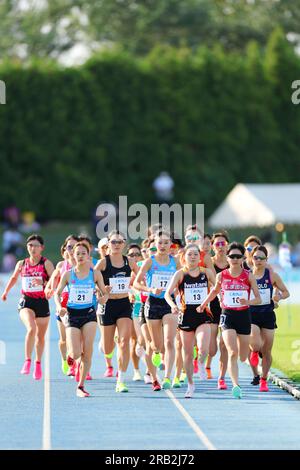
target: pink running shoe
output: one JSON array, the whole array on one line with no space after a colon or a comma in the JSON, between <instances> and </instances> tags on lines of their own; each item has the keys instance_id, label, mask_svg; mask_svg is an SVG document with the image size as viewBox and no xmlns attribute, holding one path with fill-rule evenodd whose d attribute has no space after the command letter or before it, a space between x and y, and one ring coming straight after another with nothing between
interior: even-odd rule
<instances>
[{"instance_id":1,"label":"pink running shoe","mask_svg":"<svg viewBox=\"0 0 300 470\"><path fill-rule=\"evenodd\" d=\"M86 377L86 380L92 380L92 377L89 372Z\"/></svg>"},{"instance_id":2,"label":"pink running shoe","mask_svg":"<svg viewBox=\"0 0 300 470\"><path fill-rule=\"evenodd\" d=\"M75 377L76 382L79 382L80 380L80 372L81 360L80 362L76 364L76 368Z\"/></svg>"},{"instance_id":3,"label":"pink running shoe","mask_svg":"<svg viewBox=\"0 0 300 470\"><path fill-rule=\"evenodd\" d=\"M198 359L194 359L193 361L193 365L194 369L193 368L194 374L197 374L199 372L199 368Z\"/></svg>"},{"instance_id":4,"label":"pink running shoe","mask_svg":"<svg viewBox=\"0 0 300 470\"><path fill-rule=\"evenodd\" d=\"M37 361L35 361L35 366L33 374L33 378L36 380L40 380L42 377L42 372L41 363Z\"/></svg>"},{"instance_id":5,"label":"pink running shoe","mask_svg":"<svg viewBox=\"0 0 300 470\"><path fill-rule=\"evenodd\" d=\"M262 392L268 392L269 390L267 383L267 380L262 378L260 380L260 386L259 391Z\"/></svg>"},{"instance_id":6,"label":"pink running shoe","mask_svg":"<svg viewBox=\"0 0 300 470\"><path fill-rule=\"evenodd\" d=\"M90 395L84 388L83 386L79 387L78 386L77 391L76 393L77 397L83 398L91 396Z\"/></svg>"},{"instance_id":7,"label":"pink running shoe","mask_svg":"<svg viewBox=\"0 0 300 470\"><path fill-rule=\"evenodd\" d=\"M76 363L74 362L72 366L70 366L67 374L69 376L73 376L74 378L76 371Z\"/></svg>"},{"instance_id":8,"label":"pink running shoe","mask_svg":"<svg viewBox=\"0 0 300 470\"><path fill-rule=\"evenodd\" d=\"M113 377L113 367L111 366L107 368L104 374L104 377Z\"/></svg>"},{"instance_id":9,"label":"pink running shoe","mask_svg":"<svg viewBox=\"0 0 300 470\"><path fill-rule=\"evenodd\" d=\"M26 359L22 368L20 372L21 374L28 375L30 372L31 363L31 359Z\"/></svg>"},{"instance_id":10,"label":"pink running shoe","mask_svg":"<svg viewBox=\"0 0 300 470\"><path fill-rule=\"evenodd\" d=\"M257 352L251 352L250 357L250 362L253 367L257 367L259 362L259 353Z\"/></svg>"},{"instance_id":11,"label":"pink running shoe","mask_svg":"<svg viewBox=\"0 0 300 470\"><path fill-rule=\"evenodd\" d=\"M219 379L218 382L218 389L221 390L227 390L227 386L224 379Z\"/></svg>"}]
</instances>

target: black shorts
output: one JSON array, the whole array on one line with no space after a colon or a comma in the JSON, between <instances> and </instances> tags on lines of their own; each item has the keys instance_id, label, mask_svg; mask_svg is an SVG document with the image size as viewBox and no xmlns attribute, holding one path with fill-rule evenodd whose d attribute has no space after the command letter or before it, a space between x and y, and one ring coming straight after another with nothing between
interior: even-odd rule
<instances>
[{"instance_id":1,"label":"black shorts","mask_svg":"<svg viewBox=\"0 0 300 470\"><path fill-rule=\"evenodd\" d=\"M147 323L145 317L145 303L142 303L141 307L140 308L139 315L138 319L139 317L139 325L142 326Z\"/></svg>"},{"instance_id":2,"label":"black shorts","mask_svg":"<svg viewBox=\"0 0 300 470\"><path fill-rule=\"evenodd\" d=\"M212 323L215 324L219 325L220 321L220 317L222 310L220 306L219 300L217 297L212 301L210 303L210 309L213 315Z\"/></svg>"},{"instance_id":3,"label":"black shorts","mask_svg":"<svg viewBox=\"0 0 300 470\"><path fill-rule=\"evenodd\" d=\"M36 318L40 318L49 317L50 315L49 303L47 299L45 298L33 298L23 294L19 301L18 308L19 311L26 308L33 310Z\"/></svg>"},{"instance_id":4,"label":"black shorts","mask_svg":"<svg viewBox=\"0 0 300 470\"><path fill-rule=\"evenodd\" d=\"M150 295L145 304L144 311L144 313L146 320L161 320L166 314L170 314L171 312L171 308L164 298L157 298Z\"/></svg>"},{"instance_id":5,"label":"black shorts","mask_svg":"<svg viewBox=\"0 0 300 470\"><path fill-rule=\"evenodd\" d=\"M94 307L92 307L81 309L68 308L70 307L67 308L68 313L62 319L63 322L66 328L70 328L71 327L80 329L86 324L90 322L97 322L96 313Z\"/></svg>"},{"instance_id":6,"label":"black shorts","mask_svg":"<svg viewBox=\"0 0 300 470\"><path fill-rule=\"evenodd\" d=\"M212 319L206 312L200 313L196 312L195 309L191 310L187 309L184 313L183 315L179 315L179 323L178 328L183 331L191 332L192 331L196 331L197 328L203 324L210 324L212 323Z\"/></svg>"},{"instance_id":7,"label":"black shorts","mask_svg":"<svg viewBox=\"0 0 300 470\"><path fill-rule=\"evenodd\" d=\"M103 326L108 326L115 325L118 319L123 318L127 318L132 319L132 305L130 302L128 297L121 299L109 299L105 305L99 305L97 312L100 320L100 324Z\"/></svg>"},{"instance_id":8,"label":"black shorts","mask_svg":"<svg viewBox=\"0 0 300 470\"><path fill-rule=\"evenodd\" d=\"M231 329L235 330L237 334L246 335L251 335L251 321L250 308L243 310L236 311L238 310L223 309L220 318L220 324L222 331L226 330Z\"/></svg>"},{"instance_id":9,"label":"black shorts","mask_svg":"<svg viewBox=\"0 0 300 470\"><path fill-rule=\"evenodd\" d=\"M277 328L276 320L276 316L274 311L266 312L255 312L251 311L251 323L258 326L260 328L268 329L272 330Z\"/></svg>"}]
</instances>

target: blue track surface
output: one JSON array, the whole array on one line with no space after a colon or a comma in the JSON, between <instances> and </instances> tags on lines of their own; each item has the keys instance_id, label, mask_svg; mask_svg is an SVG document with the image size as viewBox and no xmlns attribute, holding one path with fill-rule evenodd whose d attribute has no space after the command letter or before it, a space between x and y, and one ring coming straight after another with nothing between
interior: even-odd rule
<instances>
[{"instance_id":1,"label":"blue track surface","mask_svg":"<svg viewBox=\"0 0 300 470\"><path fill-rule=\"evenodd\" d=\"M129 394L115 394L115 379L103 379L104 359L98 352L97 343L95 343L92 371L93 381L87 383L87 389L93 395L87 399L78 399L75 394L76 385L73 379L63 376L60 367L60 357L57 344L58 338L55 318L52 314L50 350L50 375L51 449L150 449L154 450L165 449L206 450L207 446L187 421L170 398L174 395L215 449L300 449L300 402L270 383L270 393L259 393L258 388L250 385L251 375L248 366L240 365L241 384L244 395L242 400L232 399L230 391L217 391L215 379L201 383L196 380L196 393L192 400L184 399L185 387L168 394L164 391L153 393L150 385L128 381ZM29 376L23 377L19 372L23 362L23 349L25 329L19 319L16 309L18 298L18 287L11 292L8 302L0 304L1 331L0 338L6 344L6 365L0 365L0 449L43 449L44 381L36 382ZM213 375L217 377L217 359L213 364ZM132 366L128 372L128 379L132 378Z\"/></svg>"}]
</instances>

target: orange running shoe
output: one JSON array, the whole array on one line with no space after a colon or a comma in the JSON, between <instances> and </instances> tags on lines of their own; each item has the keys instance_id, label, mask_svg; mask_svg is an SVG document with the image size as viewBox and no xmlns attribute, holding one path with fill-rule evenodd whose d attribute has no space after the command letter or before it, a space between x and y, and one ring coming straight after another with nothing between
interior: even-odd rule
<instances>
[{"instance_id":1,"label":"orange running shoe","mask_svg":"<svg viewBox=\"0 0 300 470\"><path fill-rule=\"evenodd\" d=\"M206 372L208 381L209 379L213 379L212 373L211 372L211 368L207 368L206 366Z\"/></svg>"}]
</instances>

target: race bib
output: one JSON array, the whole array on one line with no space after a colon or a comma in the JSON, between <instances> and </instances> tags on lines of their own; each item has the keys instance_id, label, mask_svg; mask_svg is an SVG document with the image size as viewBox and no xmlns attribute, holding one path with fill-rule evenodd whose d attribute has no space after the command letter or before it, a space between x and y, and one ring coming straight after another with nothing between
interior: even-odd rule
<instances>
[{"instance_id":1,"label":"race bib","mask_svg":"<svg viewBox=\"0 0 300 470\"><path fill-rule=\"evenodd\" d=\"M93 303L93 299L94 289L91 287L86 287L86 288L78 286L72 286L71 291L70 289L69 303L79 305L91 304Z\"/></svg>"},{"instance_id":2,"label":"race bib","mask_svg":"<svg viewBox=\"0 0 300 470\"><path fill-rule=\"evenodd\" d=\"M152 279L151 288L163 289L165 291L167 288L170 282L173 275L174 274L170 272L162 273L164 272L160 273L157 273L153 274Z\"/></svg>"},{"instance_id":3,"label":"race bib","mask_svg":"<svg viewBox=\"0 0 300 470\"><path fill-rule=\"evenodd\" d=\"M208 293L208 291L207 287L196 288L186 287L185 286L184 291L185 301L186 305L193 304L197 304L197 305L201 304L206 297Z\"/></svg>"},{"instance_id":4,"label":"race bib","mask_svg":"<svg viewBox=\"0 0 300 470\"><path fill-rule=\"evenodd\" d=\"M129 292L130 277L117 277L115 278L109 278L109 284L112 288L113 289L109 292L112 294L125 294Z\"/></svg>"},{"instance_id":5,"label":"race bib","mask_svg":"<svg viewBox=\"0 0 300 470\"><path fill-rule=\"evenodd\" d=\"M259 289L259 291L262 301L259 305L267 305L271 304L271 292L270 288L266 288L268 289ZM252 300L255 298L254 295L253 291L251 289L250 300Z\"/></svg>"},{"instance_id":6,"label":"race bib","mask_svg":"<svg viewBox=\"0 0 300 470\"><path fill-rule=\"evenodd\" d=\"M223 303L225 308L234 308L241 307L240 300L243 299L248 300L248 292L245 290L236 290L238 291L232 290L233 291L228 290L224 292Z\"/></svg>"},{"instance_id":7,"label":"race bib","mask_svg":"<svg viewBox=\"0 0 300 470\"><path fill-rule=\"evenodd\" d=\"M33 282L34 280L43 281L43 280L42 276L30 276L26 277L22 277L22 290L25 292L43 292L43 285L33 285Z\"/></svg>"}]
</instances>

